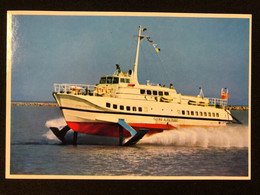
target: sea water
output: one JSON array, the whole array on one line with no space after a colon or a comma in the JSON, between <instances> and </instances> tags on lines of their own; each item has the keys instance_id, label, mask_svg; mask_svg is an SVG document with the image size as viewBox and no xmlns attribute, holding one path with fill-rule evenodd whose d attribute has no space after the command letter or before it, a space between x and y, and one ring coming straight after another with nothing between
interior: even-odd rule
<instances>
[{"instance_id":1,"label":"sea water","mask_svg":"<svg viewBox=\"0 0 260 195\"><path fill-rule=\"evenodd\" d=\"M66 124L58 107L11 106L11 145L10 174L37 175L73 175L96 176L248 176L248 135L249 131L248 126L248 111L231 111L234 116L243 122L243 125L229 125L225 128L221 129L186 128L178 130L171 130L151 136L143 138L137 145L130 147L123 147L115 145L94 145L91 142L93 136L79 135L79 140L80 144L76 146L70 145L63 145L53 134L49 129L50 125L60 128ZM73 134L69 130L67 137Z\"/></svg>"}]
</instances>

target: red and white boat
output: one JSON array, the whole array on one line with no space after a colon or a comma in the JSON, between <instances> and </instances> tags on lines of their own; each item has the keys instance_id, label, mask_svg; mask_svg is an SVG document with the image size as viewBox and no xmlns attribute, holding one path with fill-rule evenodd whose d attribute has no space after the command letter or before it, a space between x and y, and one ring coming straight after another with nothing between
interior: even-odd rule
<instances>
[{"instance_id":1,"label":"red and white boat","mask_svg":"<svg viewBox=\"0 0 260 195\"><path fill-rule=\"evenodd\" d=\"M223 127L233 120L230 111L226 110L228 95L227 89L222 89L221 94L222 99L216 98L205 98L201 89L199 96L188 96L177 93L173 86L163 87L159 85L150 84L149 81L145 84L139 84L137 74L138 64L139 48L141 40L146 39L151 43L148 36L142 34L146 29L139 26L139 30L137 44L136 56L133 70L129 70L129 72L122 72L118 64L114 74L100 77L99 84L95 85L79 84L54 84L54 90L53 95L57 102L62 112L67 124L62 130L52 127L53 132L63 141L64 136L70 128L77 134L77 132L92 135L112 137L118 137L122 145L124 138L132 137L131 141L127 142L129 145L134 144L145 135L149 135L167 130L193 126L206 127ZM159 49L154 45L155 49L158 53Z\"/></svg>"}]
</instances>

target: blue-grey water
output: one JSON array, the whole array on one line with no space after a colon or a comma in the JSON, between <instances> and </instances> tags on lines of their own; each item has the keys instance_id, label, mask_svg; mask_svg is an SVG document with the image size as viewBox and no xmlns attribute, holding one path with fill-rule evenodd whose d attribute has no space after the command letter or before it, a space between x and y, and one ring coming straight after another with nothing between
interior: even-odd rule
<instances>
[{"instance_id":1,"label":"blue-grey water","mask_svg":"<svg viewBox=\"0 0 260 195\"><path fill-rule=\"evenodd\" d=\"M136 146L130 147L122 147L114 145L93 145L96 137L79 134L79 145L75 146L71 145L62 145L58 139L51 132L48 127L53 126L60 127L65 124L60 111L58 107L40 107L12 106L11 111L11 153L10 174L37 175L76 175L111 176L216 176L248 176L248 131L247 123L248 111L233 111L232 113L244 123L243 125L230 125L223 129L205 129L199 128L175 130L168 131L148 137L143 138ZM69 139L72 134L70 131L66 137Z\"/></svg>"}]
</instances>

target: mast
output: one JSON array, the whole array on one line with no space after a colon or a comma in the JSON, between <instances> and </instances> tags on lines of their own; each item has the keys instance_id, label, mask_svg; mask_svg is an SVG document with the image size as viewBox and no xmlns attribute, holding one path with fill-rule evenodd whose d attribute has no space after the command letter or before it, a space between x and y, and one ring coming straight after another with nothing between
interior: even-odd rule
<instances>
[{"instance_id":1,"label":"mast","mask_svg":"<svg viewBox=\"0 0 260 195\"><path fill-rule=\"evenodd\" d=\"M137 44L136 56L134 65L133 78L136 84L140 84L138 83L137 72L138 64L139 52L140 40L145 37L141 35L141 31L145 31L147 29L145 28L142 29L141 25L139 26L139 30Z\"/></svg>"}]
</instances>

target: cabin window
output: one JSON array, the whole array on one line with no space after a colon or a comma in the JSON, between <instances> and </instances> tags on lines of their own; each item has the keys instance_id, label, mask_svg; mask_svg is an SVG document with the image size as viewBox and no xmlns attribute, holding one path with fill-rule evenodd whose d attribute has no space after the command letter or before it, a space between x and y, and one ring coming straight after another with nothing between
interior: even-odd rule
<instances>
[{"instance_id":1,"label":"cabin window","mask_svg":"<svg viewBox=\"0 0 260 195\"><path fill-rule=\"evenodd\" d=\"M157 91L153 91L153 95L157 95Z\"/></svg>"},{"instance_id":2,"label":"cabin window","mask_svg":"<svg viewBox=\"0 0 260 195\"><path fill-rule=\"evenodd\" d=\"M124 78L120 78L120 83L125 83L125 79Z\"/></svg>"},{"instance_id":3,"label":"cabin window","mask_svg":"<svg viewBox=\"0 0 260 195\"><path fill-rule=\"evenodd\" d=\"M216 117L219 117L219 113L216 113Z\"/></svg>"},{"instance_id":4,"label":"cabin window","mask_svg":"<svg viewBox=\"0 0 260 195\"><path fill-rule=\"evenodd\" d=\"M208 116L211 117L211 113L209 112L208 111Z\"/></svg>"},{"instance_id":5,"label":"cabin window","mask_svg":"<svg viewBox=\"0 0 260 195\"><path fill-rule=\"evenodd\" d=\"M105 84L106 82L106 77L101 77L100 82L100 84Z\"/></svg>"},{"instance_id":6,"label":"cabin window","mask_svg":"<svg viewBox=\"0 0 260 195\"><path fill-rule=\"evenodd\" d=\"M169 92L164 92L164 95L168 96L169 94Z\"/></svg>"},{"instance_id":7,"label":"cabin window","mask_svg":"<svg viewBox=\"0 0 260 195\"><path fill-rule=\"evenodd\" d=\"M114 77L113 80L113 84L118 84L119 82L119 78L118 77Z\"/></svg>"},{"instance_id":8,"label":"cabin window","mask_svg":"<svg viewBox=\"0 0 260 195\"><path fill-rule=\"evenodd\" d=\"M177 110L177 113L180 114L180 110Z\"/></svg>"},{"instance_id":9,"label":"cabin window","mask_svg":"<svg viewBox=\"0 0 260 195\"><path fill-rule=\"evenodd\" d=\"M117 109L117 105L115 104L113 104L113 108L116 109Z\"/></svg>"},{"instance_id":10,"label":"cabin window","mask_svg":"<svg viewBox=\"0 0 260 195\"><path fill-rule=\"evenodd\" d=\"M207 112L204 112L204 116L207 116Z\"/></svg>"},{"instance_id":11,"label":"cabin window","mask_svg":"<svg viewBox=\"0 0 260 195\"><path fill-rule=\"evenodd\" d=\"M130 83L130 79L125 79L126 83Z\"/></svg>"},{"instance_id":12,"label":"cabin window","mask_svg":"<svg viewBox=\"0 0 260 195\"><path fill-rule=\"evenodd\" d=\"M186 111L186 114L189 115L191 113L188 111Z\"/></svg>"},{"instance_id":13,"label":"cabin window","mask_svg":"<svg viewBox=\"0 0 260 195\"><path fill-rule=\"evenodd\" d=\"M130 111L130 106L127 106L126 109L128 111Z\"/></svg>"},{"instance_id":14,"label":"cabin window","mask_svg":"<svg viewBox=\"0 0 260 195\"><path fill-rule=\"evenodd\" d=\"M133 107L133 111L136 111L136 107Z\"/></svg>"},{"instance_id":15,"label":"cabin window","mask_svg":"<svg viewBox=\"0 0 260 195\"><path fill-rule=\"evenodd\" d=\"M196 110L195 115L198 116L198 111L197 112Z\"/></svg>"},{"instance_id":16,"label":"cabin window","mask_svg":"<svg viewBox=\"0 0 260 195\"><path fill-rule=\"evenodd\" d=\"M182 115L185 115L185 111L183 109L182 111Z\"/></svg>"},{"instance_id":17,"label":"cabin window","mask_svg":"<svg viewBox=\"0 0 260 195\"><path fill-rule=\"evenodd\" d=\"M107 82L105 83L109 84L112 84L112 77L107 77Z\"/></svg>"},{"instance_id":18,"label":"cabin window","mask_svg":"<svg viewBox=\"0 0 260 195\"><path fill-rule=\"evenodd\" d=\"M194 111L191 111L191 115L194 115Z\"/></svg>"},{"instance_id":19,"label":"cabin window","mask_svg":"<svg viewBox=\"0 0 260 195\"><path fill-rule=\"evenodd\" d=\"M140 112L142 112L142 107L139 107L138 110Z\"/></svg>"},{"instance_id":20,"label":"cabin window","mask_svg":"<svg viewBox=\"0 0 260 195\"><path fill-rule=\"evenodd\" d=\"M120 110L124 110L124 106L122 105L120 105Z\"/></svg>"},{"instance_id":21,"label":"cabin window","mask_svg":"<svg viewBox=\"0 0 260 195\"><path fill-rule=\"evenodd\" d=\"M215 117L215 113L212 113L212 116Z\"/></svg>"},{"instance_id":22,"label":"cabin window","mask_svg":"<svg viewBox=\"0 0 260 195\"><path fill-rule=\"evenodd\" d=\"M163 91L159 91L159 95L162 96L163 96Z\"/></svg>"},{"instance_id":23,"label":"cabin window","mask_svg":"<svg viewBox=\"0 0 260 195\"><path fill-rule=\"evenodd\" d=\"M110 109L111 104L110 103L106 103L106 107L109 107Z\"/></svg>"},{"instance_id":24,"label":"cabin window","mask_svg":"<svg viewBox=\"0 0 260 195\"><path fill-rule=\"evenodd\" d=\"M147 95L151 95L151 90L147 90Z\"/></svg>"},{"instance_id":25,"label":"cabin window","mask_svg":"<svg viewBox=\"0 0 260 195\"><path fill-rule=\"evenodd\" d=\"M140 89L140 92L141 94L145 94L145 90L144 89Z\"/></svg>"},{"instance_id":26,"label":"cabin window","mask_svg":"<svg viewBox=\"0 0 260 195\"><path fill-rule=\"evenodd\" d=\"M203 116L203 114L204 113L200 112L200 116Z\"/></svg>"}]
</instances>

